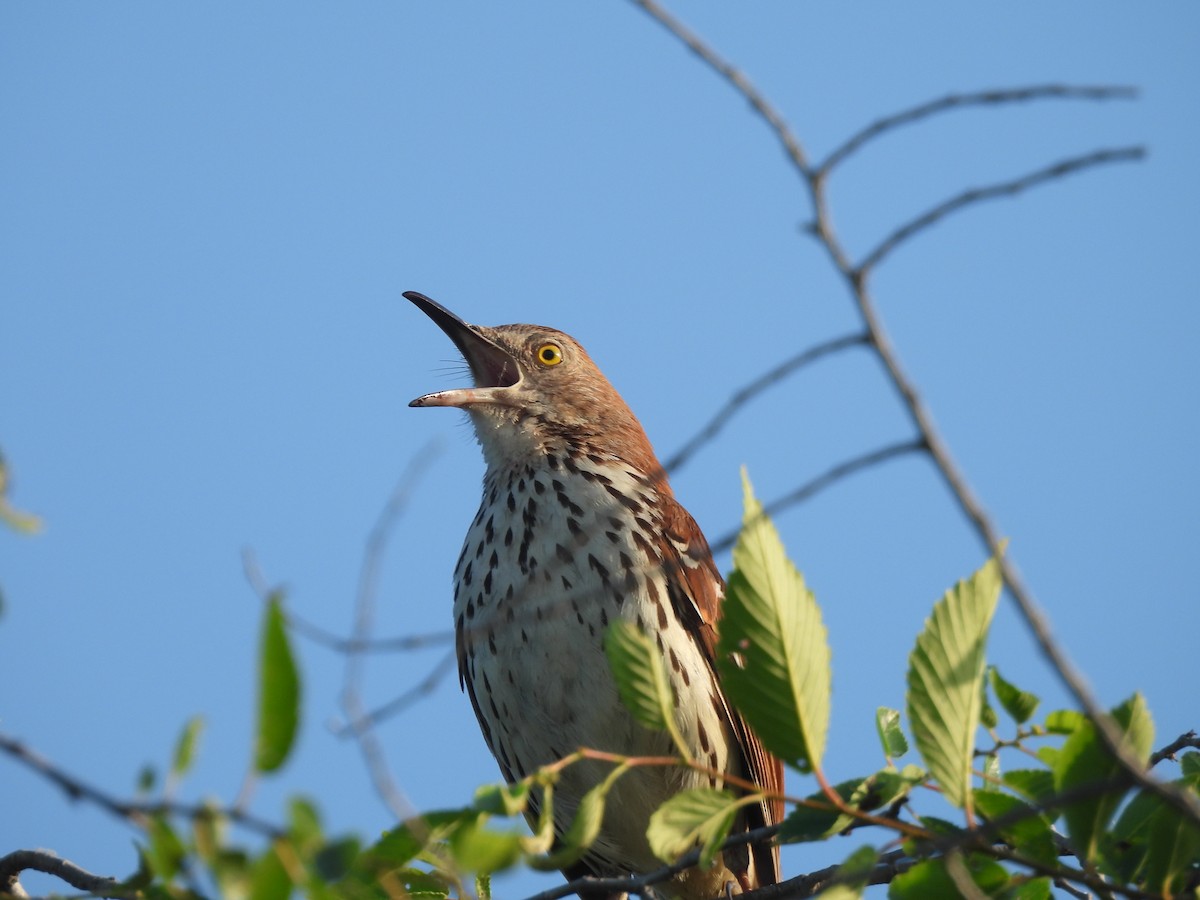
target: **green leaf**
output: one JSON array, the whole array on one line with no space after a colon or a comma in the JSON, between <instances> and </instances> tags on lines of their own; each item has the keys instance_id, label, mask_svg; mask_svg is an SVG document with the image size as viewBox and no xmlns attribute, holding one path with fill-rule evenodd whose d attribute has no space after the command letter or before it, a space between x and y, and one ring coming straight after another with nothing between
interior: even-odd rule
<instances>
[{"instance_id":1,"label":"green leaf","mask_svg":"<svg viewBox=\"0 0 1200 900\"><path fill-rule=\"evenodd\" d=\"M1053 772L1041 769L1019 769L1009 771L1002 776L1005 784L1026 799L1041 804L1053 797L1055 792Z\"/></svg>"},{"instance_id":2,"label":"green leaf","mask_svg":"<svg viewBox=\"0 0 1200 900\"><path fill-rule=\"evenodd\" d=\"M777 532L754 495L747 474L743 471L745 506L743 526L733 551L734 571L730 574L720 627L718 667L729 696L768 750L804 772L820 767L828 730L831 686L830 652L819 609L801 574L787 557Z\"/></svg>"},{"instance_id":3,"label":"green leaf","mask_svg":"<svg viewBox=\"0 0 1200 900\"><path fill-rule=\"evenodd\" d=\"M662 657L651 640L631 622L619 620L612 623L605 633L604 647L623 704L642 725L655 730L668 732L680 754L690 761L691 757L676 724L674 712L676 704Z\"/></svg>"},{"instance_id":4,"label":"green leaf","mask_svg":"<svg viewBox=\"0 0 1200 900\"><path fill-rule=\"evenodd\" d=\"M180 778L188 772L193 764L197 745L205 724L203 717L198 715L189 719L183 728L177 740L173 756L171 768L171 776L176 779Z\"/></svg>"},{"instance_id":5,"label":"green leaf","mask_svg":"<svg viewBox=\"0 0 1200 900\"><path fill-rule=\"evenodd\" d=\"M1140 881L1149 889L1167 894L1177 894L1182 888L1181 877L1190 867L1200 864L1200 831L1154 793L1142 789L1125 808L1104 843L1105 861L1109 870L1127 882ZM1195 795L1200 788L1200 772L1190 772L1172 784Z\"/></svg>"},{"instance_id":6,"label":"green leaf","mask_svg":"<svg viewBox=\"0 0 1200 900\"><path fill-rule=\"evenodd\" d=\"M652 852L664 862L671 862L700 844L702 863L710 863L718 849L730 832L738 810L743 804L729 791L700 788L682 791L669 799L652 814L647 833Z\"/></svg>"},{"instance_id":7,"label":"green leaf","mask_svg":"<svg viewBox=\"0 0 1200 900\"><path fill-rule=\"evenodd\" d=\"M895 878L889 886L888 897L892 900L929 900L933 898L953 898L962 896L946 867L946 860L940 857L925 860ZM1008 874L1001 865L981 854L971 854L961 858L967 871L975 885L985 893L990 895L1008 883Z\"/></svg>"},{"instance_id":8,"label":"green leaf","mask_svg":"<svg viewBox=\"0 0 1200 900\"><path fill-rule=\"evenodd\" d=\"M1200 752L1191 751L1184 754L1180 759L1180 763L1181 771L1185 777L1200 776Z\"/></svg>"},{"instance_id":9,"label":"green leaf","mask_svg":"<svg viewBox=\"0 0 1200 900\"><path fill-rule=\"evenodd\" d=\"M299 721L300 687L299 676L289 642L282 607L282 595L277 590L270 595L267 602L261 636L259 664L259 702L254 766L258 773L270 773L281 767L288 757L297 733Z\"/></svg>"},{"instance_id":10,"label":"green leaf","mask_svg":"<svg viewBox=\"0 0 1200 900\"><path fill-rule=\"evenodd\" d=\"M502 832L486 829L487 814L477 814L473 821L462 823L451 835L449 840L456 864L467 871L492 873L504 870L515 864L521 857L521 836L514 832Z\"/></svg>"},{"instance_id":11,"label":"green leaf","mask_svg":"<svg viewBox=\"0 0 1200 900\"><path fill-rule=\"evenodd\" d=\"M1081 859L1096 860L1100 839L1106 832L1112 815L1129 788L1128 778L1124 776L1121 764L1111 756L1101 742L1092 723L1085 720L1064 743L1054 767L1055 787L1059 793L1113 782L1113 787L1102 794L1079 800L1065 807L1063 812L1069 836ZM1153 724L1140 694L1136 694L1111 712L1137 759L1144 761L1148 759L1153 737Z\"/></svg>"},{"instance_id":12,"label":"green leaf","mask_svg":"<svg viewBox=\"0 0 1200 900\"><path fill-rule=\"evenodd\" d=\"M868 812L891 805L909 793L913 787L925 780L927 774L918 767L910 765L898 772L891 769L884 769L864 779L853 779L834 785L833 789L847 805L864 812ZM830 808L797 805L781 825L780 838L786 841L811 841L823 839L841 831L853 822L853 817ZM808 796L809 801L829 807L829 800L821 791Z\"/></svg>"},{"instance_id":13,"label":"green leaf","mask_svg":"<svg viewBox=\"0 0 1200 900\"><path fill-rule=\"evenodd\" d=\"M1047 714L1044 726L1047 732L1068 735L1072 734L1086 719L1080 712L1073 710L1058 710Z\"/></svg>"},{"instance_id":14,"label":"green leaf","mask_svg":"<svg viewBox=\"0 0 1200 900\"><path fill-rule=\"evenodd\" d=\"M863 846L851 853L838 868L834 878L834 883L820 892L819 897L823 900L857 900L862 897L868 880L878 858L878 852L872 846Z\"/></svg>"},{"instance_id":15,"label":"green leaf","mask_svg":"<svg viewBox=\"0 0 1200 900\"><path fill-rule=\"evenodd\" d=\"M900 725L900 711L881 706L876 711L876 728L885 756L891 759L902 757L908 750L908 744Z\"/></svg>"},{"instance_id":16,"label":"green leaf","mask_svg":"<svg viewBox=\"0 0 1200 900\"><path fill-rule=\"evenodd\" d=\"M321 879L330 882L340 879L350 872L354 862L361 850L360 842L356 837L348 836L324 844L313 856L313 866L316 873Z\"/></svg>"},{"instance_id":17,"label":"green leaf","mask_svg":"<svg viewBox=\"0 0 1200 900\"><path fill-rule=\"evenodd\" d=\"M155 876L165 883L172 882L187 854L183 844L165 818L157 815L148 822L146 831L149 842L146 854L146 859Z\"/></svg>"},{"instance_id":18,"label":"green leaf","mask_svg":"<svg viewBox=\"0 0 1200 900\"><path fill-rule=\"evenodd\" d=\"M513 784L493 784L481 786L476 790L473 805L474 809L494 815L509 817L522 814L527 810L531 787L530 782L522 780Z\"/></svg>"},{"instance_id":19,"label":"green leaf","mask_svg":"<svg viewBox=\"0 0 1200 900\"><path fill-rule=\"evenodd\" d=\"M999 895L1000 900L1051 900L1052 896L1051 886L1052 882L1048 877L1034 878L1006 889Z\"/></svg>"},{"instance_id":20,"label":"green leaf","mask_svg":"<svg viewBox=\"0 0 1200 900\"><path fill-rule=\"evenodd\" d=\"M989 666L989 674L992 687L1000 704L1005 710L1018 724L1022 724L1031 718L1040 702L1037 696L1019 689L1004 679L995 666Z\"/></svg>"},{"instance_id":21,"label":"green leaf","mask_svg":"<svg viewBox=\"0 0 1200 900\"><path fill-rule=\"evenodd\" d=\"M278 855L273 847L269 847L253 865L250 886L250 896L256 900L287 900L292 891L292 882Z\"/></svg>"},{"instance_id":22,"label":"green leaf","mask_svg":"<svg viewBox=\"0 0 1200 900\"><path fill-rule=\"evenodd\" d=\"M997 560L989 560L970 580L960 582L937 603L911 655L908 676L908 718L916 746L948 802L963 809L970 801L971 764L980 714L987 632L1000 594L1001 577Z\"/></svg>"},{"instance_id":23,"label":"green leaf","mask_svg":"<svg viewBox=\"0 0 1200 900\"><path fill-rule=\"evenodd\" d=\"M991 790L980 789L974 792L974 801L976 810L990 822L1006 819L1011 816L1025 816L1000 828L999 833L1015 850L1027 857L1051 866L1057 864L1058 854L1054 841L1050 821L1028 805L1010 795Z\"/></svg>"},{"instance_id":24,"label":"green leaf","mask_svg":"<svg viewBox=\"0 0 1200 900\"><path fill-rule=\"evenodd\" d=\"M603 820L607 796L613 784L630 769L627 763L618 766L603 780L585 793L578 806L570 826L557 841L558 849L548 856L531 858L528 862L532 868L543 870L563 869L575 862L588 850L598 837Z\"/></svg>"}]
</instances>

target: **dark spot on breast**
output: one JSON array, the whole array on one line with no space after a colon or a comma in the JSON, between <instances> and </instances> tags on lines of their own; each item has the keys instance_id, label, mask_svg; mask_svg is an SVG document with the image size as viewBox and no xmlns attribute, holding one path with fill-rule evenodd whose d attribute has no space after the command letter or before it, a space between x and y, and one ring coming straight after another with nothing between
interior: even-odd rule
<instances>
[{"instance_id":1,"label":"dark spot on breast","mask_svg":"<svg viewBox=\"0 0 1200 900\"><path fill-rule=\"evenodd\" d=\"M556 544L556 554L559 560L565 563L571 563L573 559L572 553L560 544Z\"/></svg>"},{"instance_id":2,"label":"dark spot on breast","mask_svg":"<svg viewBox=\"0 0 1200 900\"><path fill-rule=\"evenodd\" d=\"M564 464L567 470L573 474L579 474L579 469L573 457L568 453L564 458Z\"/></svg>"},{"instance_id":3,"label":"dark spot on breast","mask_svg":"<svg viewBox=\"0 0 1200 900\"><path fill-rule=\"evenodd\" d=\"M618 534L612 531L606 531L606 535L611 543L618 543L620 539Z\"/></svg>"},{"instance_id":4,"label":"dark spot on breast","mask_svg":"<svg viewBox=\"0 0 1200 900\"><path fill-rule=\"evenodd\" d=\"M512 492L510 491L507 496L507 506L510 512L515 511L516 507L516 503L515 498Z\"/></svg>"},{"instance_id":5,"label":"dark spot on breast","mask_svg":"<svg viewBox=\"0 0 1200 900\"><path fill-rule=\"evenodd\" d=\"M521 634L521 639L524 644L528 644L529 640L528 636L525 630L522 627Z\"/></svg>"},{"instance_id":6,"label":"dark spot on breast","mask_svg":"<svg viewBox=\"0 0 1200 900\"><path fill-rule=\"evenodd\" d=\"M472 584L472 563L468 562L463 572L462 578L462 582L467 585Z\"/></svg>"},{"instance_id":7,"label":"dark spot on breast","mask_svg":"<svg viewBox=\"0 0 1200 900\"><path fill-rule=\"evenodd\" d=\"M681 669L681 665L677 655L673 647L669 649L669 660L672 668L677 674Z\"/></svg>"},{"instance_id":8,"label":"dark spot on breast","mask_svg":"<svg viewBox=\"0 0 1200 900\"><path fill-rule=\"evenodd\" d=\"M490 569L486 574L484 579L483 586L484 592L490 594L492 590L493 578L493 574Z\"/></svg>"},{"instance_id":9,"label":"dark spot on breast","mask_svg":"<svg viewBox=\"0 0 1200 900\"><path fill-rule=\"evenodd\" d=\"M533 485L535 492L540 495L545 492L545 485L540 481L534 479Z\"/></svg>"},{"instance_id":10,"label":"dark spot on breast","mask_svg":"<svg viewBox=\"0 0 1200 900\"><path fill-rule=\"evenodd\" d=\"M546 458L546 462L550 469L557 471L559 467L559 460L554 454L550 454Z\"/></svg>"},{"instance_id":11,"label":"dark spot on breast","mask_svg":"<svg viewBox=\"0 0 1200 900\"><path fill-rule=\"evenodd\" d=\"M609 573L608 569L601 563L596 558L593 554L588 554L588 563L590 568L597 572L602 580L602 581L608 582Z\"/></svg>"},{"instance_id":12,"label":"dark spot on breast","mask_svg":"<svg viewBox=\"0 0 1200 900\"><path fill-rule=\"evenodd\" d=\"M564 575L560 576L564 589L570 590L572 586L572 582Z\"/></svg>"},{"instance_id":13,"label":"dark spot on breast","mask_svg":"<svg viewBox=\"0 0 1200 900\"><path fill-rule=\"evenodd\" d=\"M600 607L600 619L603 626L607 627L609 623L608 616L606 610L602 604Z\"/></svg>"},{"instance_id":14,"label":"dark spot on breast","mask_svg":"<svg viewBox=\"0 0 1200 900\"><path fill-rule=\"evenodd\" d=\"M643 506L635 499L625 494L615 487L610 484L605 486L605 490L614 498L624 506L634 512L640 512Z\"/></svg>"},{"instance_id":15,"label":"dark spot on breast","mask_svg":"<svg viewBox=\"0 0 1200 900\"><path fill-rule=\"evenodd\" d=\"M702 721L697 720L697 729L698 737L702 752L708 753L711 749L711 744L706 730Z\"/></svg>"},{"instance_id":16,"label":"dark spot on breast","mask_svg":"<svg viewBox=\"0 0 1200 900\"><path fill-rule=\"evenodd\" d=\"M517 488L518 492L524 492L526 488L526 483L523 477L518 480Z\"/></svg>"},{"instance_id":17,"label":"dark spot on breast","mask_svg":"<svg viewBox=\"0 0 1200 900\"><path fill-rule=\"evenodd\" d=\"M506 547L511 546L513 539L513 532L510 526L506 531L504 539L504 544Z\"/></svg>"},{"instance_id":18,"label":"dark spot on breast","mask_svg":"<svg viewBox=\"0 0 1200 900\"><path fill-rule=\"evenodd\" d=\"M493 655L497 655L497 648L495 642L495 636L494 631L489 627L488 638L488 643L490 651Z\"/></svg>"},{"instance_id":19,"label":"dark spot on breast","mask_svg":"<svg viewBox=\"0 0 1200 900\"><path fill-rule=\"evenodd\" d=\"M495 570L498 566L498 554L494 549L490 556L488 565L490 570Z\"/></svg>"}]
</instances>

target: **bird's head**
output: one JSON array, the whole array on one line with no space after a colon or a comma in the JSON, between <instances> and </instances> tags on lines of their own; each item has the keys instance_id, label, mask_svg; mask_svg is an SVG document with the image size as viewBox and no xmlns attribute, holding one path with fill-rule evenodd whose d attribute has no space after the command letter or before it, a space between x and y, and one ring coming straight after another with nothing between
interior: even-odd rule
<instances>
[{"instance_id":1,"label":"bird's head","mask_svg":"<svg viewBox=\"0 0 1200 900\"><path fill-rule=\"evenodd\" d=\"M487 327L469 324L435 301L411 290L403 295L429 316L455 343L471 370L475 386L422 395L409 403L415 407L447 406L465 409L469 413L489 465L526 462L531 454L575 451L611 454L652 475L659 467L638 419L577 341L564 333L550 327L522 324Z\"/></svg>"}]
</instances>

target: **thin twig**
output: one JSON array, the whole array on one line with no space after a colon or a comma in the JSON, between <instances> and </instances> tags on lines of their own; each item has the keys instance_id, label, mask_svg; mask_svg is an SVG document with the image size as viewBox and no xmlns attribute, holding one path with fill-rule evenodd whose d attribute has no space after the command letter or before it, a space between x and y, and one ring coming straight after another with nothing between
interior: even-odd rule
<instances>
[{"instance_id":1,"label":"thin twig","mask_svg":"<svg viewBox=\"0 0 1200 900\"><path fill-rule=\"evenodd\" d=\"M933 207L897 228L864 257L858 268L862 273L872 270L897 246L951 214L968 206L989 200L1014 196L1030 188L1098 165L1142 160L1146 155L1146 148L1139 146L1099 150L1092 153L1063 160L1017 178L979 188L969 189Z\"/></svg>"},{"instance_id":2,"label":"thin twig","mask_svg":"<svg viewBox=\"0 0 1200 900\"><path fill-rule=\"evenodd\" d=\"M724 78L744 97L759 116L764 119L780 142L785 153L794 166L807 177L810 167L801 144L791 132L782 116L750 82L743 74L712 50L707 44L653 0L631 0L664 27L707 65Z\"/></svg>"},{"instance_id":3,"label":"thin twig","mask_svg":"<svg viewBox=\"0 0 1200 900\"><path fill-rule=\"evenodd\" d=\"M286 615L286 622L298 635L335 652L344 654L391 653L404 653L452 643L454 639L453 631L448 630L388 638L359 639L342 637L289 611Z\"/></svg>"},{"instance_id":4,"label":"thin twig","mask_svg":"<svg viewBox=\"0 0 1200 900\"><path fill-rule=\"evenodd\" d=\"M39 849L14 851L0 858L0 895L11 895L17 897L27 897L18 880L23 871L36 871L56 877L72 887L97 897L114 898L133 897L139 895L137 889L125 886L121 882L108 877L96 875L69 861L49 851Z\"/></svg>"},{"instance_id":5,"label":"thin twig","mask_svg":"<svg viewBox=\"0 0 1200 900\"><path fill-rule=\"evenodd\" d=\"M379 570L392 530L406 508L412 491L441 448L440 441L435 440L426 445L408 464L391 496L373 526L366 542L357 595L355 618L351 639L353 648L346 654L341 705L351 730L358 744L377 794L391 813L402 821L415 815L415 809L400 790L388 767L386 755L373 729L373 722L366 709L361 688L365 658L361 648L369 639L373 622Z\"/></svg>"},{"instance_id":6,"label":"thin twig","mask_svg":"<svg viewBox=\"0 0 1200 900\"><path fill-rule=\"evenodd\" d=\"M1054 84L1001 90L991 90L962 94L951 94L881 118L857 132L832 151L816 168L818 175L825 175L868 142L890 131L944 112L974 106L988 106L1048 99L1087 100L1134 99L1139 95L1137 89L1129 86L1077 86Z\"/></svg>"},{"instance_id":7,"label":"thin twig","mask_svg":"<svg viewBox=\"0 0 1200 900\"><path fill-rule=\"evenodd\" d=\"M832 339L813 346L784 361L736 391L705 425L663 464L664 471L673 473L683 466L701 447L713 439L736 413L745 408L746 404L756 396L802 368L825 356L852 347L868 344L868 337L861 332Z\"/></svg>"},{"instance_id":8,"label":"thin twig","mask_svg":"<svg viewBox=\"0 0 1200 900\"><path fill-rule=\"evenodd\" d=\"M456 663L456 653L452 650L442 656L425 677L415 685L390 701L362 715L358 721L359 725L377 726L381 722L402 712L433 691L443 679L453 671ZM355 733L354 723L345 722L333 725L333 733L340 738Z\"/></svg>"},{"instance_id":9,"label":"thin twig","mask_svg":"<svg viewBox=\"0 0 1200 900\"><path fill-rule=\"evenodd\" d=\"M1149 766L1152 767L1167 759L1174 761L1178 752L1188 748L1200 750L1200 737L1194 730L1190 730L1166 746L1152 754L1149 760Z\"/></svg>"},{"instance_id":10,"label":"thin twig","mask_svg":"<svg viewBox=\"0 0 1200 900\"><path fill-rule=\"evenodd\" d=\"M37 772L59 788L72 800L86 800L118 818L141 829L145 828L150 817L167 815L196 820L208 818L224 818L249 830L273 839L285 837L285 830L240 808L222 808L199 804L156 801L124 801L68 773L17 739L0 732L0 750Z\"/></svg>"},{"instance_id":11,"label":"thin twig","mask_svg":"<svg viewBox=\"0 0 1200 900\"><path fill-rule=\"evenodd\" d=\"M997 556L1007 588L1041 651L1076 702L1095 723L1102 742L1139 786L1160 796L1195 824L1200 825L1200 803L1193 797L1150 776L1128 746L1118 726L1098 704L1087 685L1055 641L1040 610L1009 557L1002 554L999 532L969 487L911 381L904 372L876 310L867 286L869 265L854 266L834 230L827 203L823 173L812 170L799 142L779 112L732 66L651 0L630 0L654 18L732 86L765 121L788 152L794 168L808 187L814 211L811 231L848 284L878 354L913 423L960 508L991 555ZM1037 184L1067 174L1083 165L1066 161L1037 179ZM1100 153L1139 155L1140 147ZM877 262L888 249L874 253Z\"/></svg>"},{"instance_id":12,"label":"thin twig","mask_svg":"<svg viewBox=\"0 0 1200 900\"><path fill-rule=\"evenodd\" d=\"M849 476L866 468L883 463L887 460L926 449L920 439L910 439L888 445L839 463L785 495L766 504L762 513L766 516L773 516L785 509L807 500L820 491ZM714 554L727 550L736 542L740 529L725 534L710 546Z\"/></svg>"}]
</instances>

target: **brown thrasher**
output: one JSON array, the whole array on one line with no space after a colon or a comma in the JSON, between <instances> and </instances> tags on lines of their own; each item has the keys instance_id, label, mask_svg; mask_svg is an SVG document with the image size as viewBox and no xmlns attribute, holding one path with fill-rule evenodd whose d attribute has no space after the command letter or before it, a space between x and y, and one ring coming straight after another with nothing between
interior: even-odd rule
<instances>
[{"instance_id":1,"label":"brown thrasher","mask_svg":"<svg viewBox=\"0 0 1200 900\"><path fill-rule=\"evenodd\" d=\"M715 665L716 628L724 586L704 536L674 494L638 420L578 343L557 329L520 324L488 328L469 324L416 291L404 293L453 340L469 365L475 386L423 395L409 405L459 407L469 413L487 464L482 499L455 569L454 610L460 679L471 700L485 738L509 783L582 747L640 756L674 755L671 737L645 728L623 707L603 647L605 628L618 618L635 623L657 643L677 702L674 719L693 759L712 770L745 779L776 795L782 791L782 769L725 699ZM664 801L684 789L719 784L721 780L689 768L638 766L618 780L608 795L600 836L579 863L563 871L569 879L590 874L608 878L659 869L646 837L649 817ZM668 888L680 898L710 898L778 882L778 848L760 845L726 851L713 869L682 872ZM588 760L566 767L554 789L552 813L560 836L571 822L581 796L613 770L611 764ZM745 831L781 821L780 800L746 806L736 827Z\"/></svg>"}]
</instances>

